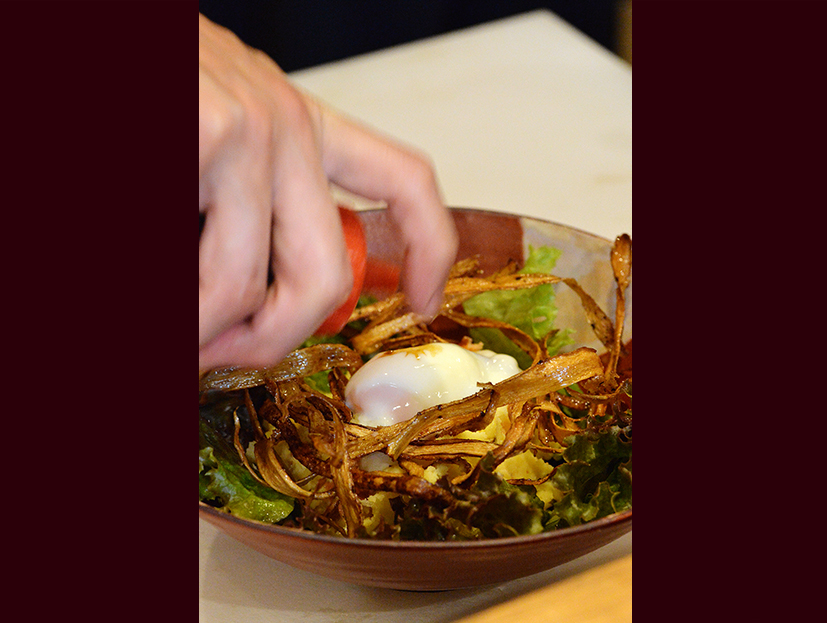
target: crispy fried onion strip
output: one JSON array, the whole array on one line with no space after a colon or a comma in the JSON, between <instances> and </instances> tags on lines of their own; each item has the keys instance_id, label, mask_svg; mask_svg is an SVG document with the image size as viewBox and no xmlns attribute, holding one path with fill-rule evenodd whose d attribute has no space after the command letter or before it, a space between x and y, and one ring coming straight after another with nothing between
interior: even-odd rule
<instances>
[{"instance_id":1,"label":"crispy fried onion strip","mask_svg":"<svg viewBox=\"0 0 827 623\"><path fill-rule=\"evenodd\" d=\"M262 368L225 367L211 370L200 377L200 391L213 390L225 391L247 389L265 384L268 379L276 382L294 378L301 378L317 372L334 368L344 368L354 372L362 365L362 360L353 350L342 344L319 344L291 352L279 363L273 366Z\"/></svg>"}]
</instances>

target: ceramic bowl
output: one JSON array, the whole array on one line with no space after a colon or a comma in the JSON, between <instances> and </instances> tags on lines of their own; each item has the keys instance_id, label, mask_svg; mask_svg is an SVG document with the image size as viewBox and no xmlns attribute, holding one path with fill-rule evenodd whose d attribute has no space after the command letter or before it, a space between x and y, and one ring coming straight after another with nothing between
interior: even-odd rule
<instances>
[{"instance_id":1,"label":"ceramic bowl","mask_svg":"<svg viewBox=\"0 0 827 623\"><path fill-rule=\"evenodd\" d=\"M463 542L403 542L340 538L244 520L199 503L200 517L249 547L288 565L338 580L361 585L420 591L444 590L491 585L542 572L591 552L632 531L632 509L582 525L535 535ZM528 217L475 209L453 208L452 212L460 235L461 244L458 258L479 254L483 260L483 268L495 269L510 259L523 259L530 246L551 245L563 251L554 271L556 275L576 278L609 315L613 315L615 307L614 281L609 263L609 253L612 241L563 225ZM384 210L367 210L360 213L368 241L368 254L390 261L401 261L398 235ZM557 288L558 319L556 326L575 328L575 344L589 346L601 350L582 314L579 301L566 287ZM631 285L628 290L624 340L631 339L632 313Z\"/></svg>"}]
</instances>

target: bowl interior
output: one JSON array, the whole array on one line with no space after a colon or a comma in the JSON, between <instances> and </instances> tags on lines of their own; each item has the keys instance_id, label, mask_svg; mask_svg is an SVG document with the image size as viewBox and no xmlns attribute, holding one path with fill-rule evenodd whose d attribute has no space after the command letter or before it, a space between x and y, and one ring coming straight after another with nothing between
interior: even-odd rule
<instances>
[{"instance_id":1,"label":"bowl interior","mask_svg":"<svg viewBox=\"0 0 827 623\"><path fill-rule=\"evenodd\" d=\"M613 541L631 530L632 509L584 525L536 535L471 542L446 542L434 543L374 541L337 538L240 519L199 503L199 515L231 536L264 554L287 564L335 579L356 584L408 590L442 590L489 585L538 573L577 558ZM453 208L452 213L460 235L461 244L458 259L474 255L481 256L483 269L492 271L511 259L523 260L530 246L551 245L563 251L554 271L558 276L575 278L612 317L615 310L614 280L609 262L611 241L562 225L532 218L481 210ZM369 255L401 264L403 252L399 244L399 236L385 210L368 210L359 213L365 228ZM565 285L557 288L558 326L574 329L575 347L584 345L602 350L583 314L579 300ZM624 339L631 340L631 285L626 293L627 303Z\"/></svg>"}]
</instances>

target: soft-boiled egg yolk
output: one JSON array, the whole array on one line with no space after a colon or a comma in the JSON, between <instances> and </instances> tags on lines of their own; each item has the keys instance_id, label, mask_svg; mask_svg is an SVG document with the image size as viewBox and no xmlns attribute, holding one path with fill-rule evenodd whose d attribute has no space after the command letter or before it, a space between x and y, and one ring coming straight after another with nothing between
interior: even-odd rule
<instances>
[{"instance_id":1,"label":"soft-boiled egg yolk","mask_svg":"<svg viewBox=\"0 0 827 623\"><path fill-rule=\"evenodd\" d=\"M369 426L385 426L410 419L418 412L433 406L461 399L474 394L480 390L478 383L497 383L521 371L514 357L485 350L473 351L450 343L433 343L426 345L380 353L355 372L346 386L345 399L358 423Z\"/></svg>"}]
</instances>

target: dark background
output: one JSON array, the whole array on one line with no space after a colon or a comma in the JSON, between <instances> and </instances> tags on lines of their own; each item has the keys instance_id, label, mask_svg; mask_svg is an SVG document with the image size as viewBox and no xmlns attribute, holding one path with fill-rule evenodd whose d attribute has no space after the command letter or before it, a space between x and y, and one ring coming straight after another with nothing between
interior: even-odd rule
<instances>
[{"instance_id":1,"label":"dark background","mask_svg":"<svg viewBox=\"0 0 827 623\"><path fill-rule=\"evenodd\" d=\"M542 2L531 0L245 0L238 1L216 0L199 0L199 10L213 21L230 29L245 43L266 53L288 72L352 56L541 8L548 9L611 51L618 50L617 0L553 0Z\"/></svg>"}]
</instances>

